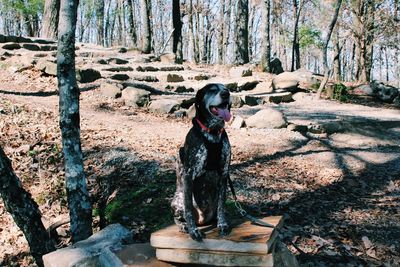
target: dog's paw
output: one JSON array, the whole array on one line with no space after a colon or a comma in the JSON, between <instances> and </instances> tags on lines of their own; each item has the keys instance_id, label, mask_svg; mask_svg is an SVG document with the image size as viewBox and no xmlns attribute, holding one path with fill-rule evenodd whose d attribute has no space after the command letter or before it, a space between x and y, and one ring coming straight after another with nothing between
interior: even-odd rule
<instances>
[{"instance_id":1,"label":"dog's paw","mask_svg":"<svg viewBox=\"0 0 400 267\"><path fill-rule=\"evenodd\" d=\"M203 233L197 228L192 228L194 229L190 229L188 230L190 237L191 235L191 238L197 241L202 241L203 237Z\"/></svg>"},{"instance_id":2,"label":"dog's paw","mask_svg":"<svg viewBox=\"0 0 400 267\"><path fill-rule=\"evenodd\" d=\"M218 224L217 226L219 230L219 235L222 236L227 236L229 234L230 230L230 229L227 223L220 223L222 224Z\"/></svg>"}]
</instances>

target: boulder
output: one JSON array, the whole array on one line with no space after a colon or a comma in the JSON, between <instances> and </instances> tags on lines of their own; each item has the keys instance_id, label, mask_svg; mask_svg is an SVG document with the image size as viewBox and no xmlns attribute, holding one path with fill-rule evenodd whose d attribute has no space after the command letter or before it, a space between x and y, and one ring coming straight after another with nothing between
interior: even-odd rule
<instances>
[{"instance_id":1,"label":"boulder","mask_svg":"<svg viewBox=\"0 0 400 267\"><path fill-rule=\"evenodd\" d=\"M205 80L209 80L210 78L210 76L208 75L202 74L200 74L193 77L193 79L197 81Z\"/></svg>"},{"instance_id":2,"label":"boulder","mask_svg":"<svg viewBox=\"0 0 400 267\"><path fill-rule=\"evenodd\" d=\"M261 93L271 93L275 90L270 82L261 82L256 85L256 86L253 90L254 92Z\"/></svg>"},{"instance_id":3,"label":"boulder","mask_svg":"<svg viewBox=\"0 0 400 267\"><path fill-rule=\"evenodd\" d=\"M164 53L166 54L162 54L159 58L162 63L174 63L175 61L175 54L171 53Z\"/></svg>"},{"instance_id":4,"label":"boulder","mask_svg":"<svg viewBox=\"0 0 400 267\"><path fill-rule=\"evenodd\" d=\"M102 83L100 87L100 90L101 94L107 97L115 99L116 98L121 97L121 90L117 85L113 84L106 83Z\"/></svg>"},{"instance_id":5,"label":"boulder","mask_svg":"<svg viewBox=\"0 0 400 267\"><path fill-rule=\"evenodd\" d=\"M142 72L154 72L159 71L159 69L155 67L149 66L138 66L136 69L137 71Z\"/></svg>"},{"instance_id":6,"label":"boulder","mask_svg":"<svg viewBox=\"0 0 400 267\"><path fill-rule=\"evenodd\" d=\"M175 74L168 74L167 77L167 82L183 82L184 80L184 79L181 75Z\"/></svg>"},{"instance_id":7,"label":"boulder","mask_svg":"<svg viewBox=\"0 0 400 267\"><path fill-rule=\"evenodd\" d=\"M243 99L245 104L249 106L253 106L262 105L263 103L263 98L262 96L252 95L245 95L241 98Z\"/></svg>"},{"instance_id":8,"label":"boulder","mask_svg":"<svg viewBox=\"0 0 400 267\"><path fill-rule=\"evenodd\" d=\"M229 72L230 76L233 77L245 77L252 76L252 70L250 68L242 66L238 67L232 67Z\"/></svg>"},{"instance_id":9,"label":"boulder","mask_svg":"<svg viewBox=\"0 0 400 267\"><path fill-rule=\"evenodd\" d=\"M387 103L393 103L394 99L399 95L399 89L396 88L392 86L383 84L384 83L378 83L376 89L376 97L380 100Z\"/></svg>"},{"instance_id":10,"label":"boulder","mask_svg":"<svg viewBox=\"0 0 400 267\"><path fill-rule=\"evenodd\" d=\"M21 47L21 45L17 43L4 43L6 44L2 45L2 48L6 50L13 50L20 49Z\"/></svg>"},{"instance_id":11,"label":"boulder","mask_svg":"<svg viewBox=\"0 0 400 267\"><path fill-rule=\"evenodd\" d=\"M5 43L6 41L6 36L2 35L1 33L0 36L0 43Z\"/></svg>"},{"instance_id":12,"label":"boulder","mask_svg":"<svg viewBox=\"0 0 400 267\"><path fill-rule=\"evenodd\" d=\"M68 247L57 250L43 256L44 266L47 267L60 267L83 266L100 266L99 259L99 255L104 248L111 247L115 249L122 247L123 244L132 242L132 237L131 232L120 224L112 224L101 230L85 240L76 243Z\"/></svg>"},{"instance_id":13,"label":"boulder","mask_svg":"<svg viewBox=\"0 0 400 267\"><path fill-rule=\"evenodd\" d=\"M272 58L270 62L270 68L271 66L270 73L275 74L280 74L284 72L281 61L277 58Z\"/></svg>"},{"instance_id":14,"label":"boulder","mask_svg":"<svg viewBox=\"0 0 400 267\"><path fill-rule=\"evenodd\" d=\"M353 89L353 93L359 95L374 96L376 91L376 87L371 84L366 84L358 86Z\"/></svg>"},{"instance_id":15,"label":"boulder","mask_svg":"<svg viewBox=\"0 0 400 267\"><path fill-rule=\"evenodd\" d=\"M233 92L238 91L238 84L237 82L234 82L225 84L224 85L229 91Z\"/></svg>"},{"instance_id":16,"label":"boulder","mask_svg":"<svg viewBox=\"0 0 400 267\"><path fill-rule=\"evenodd\" d=\"M194 89L191 87L188 88L184 86L177 86L177 88L173 91L176 93L187 93L194 92Z\"/></svg>"},{"instance_id":17,"label":"boulder","mask_svg":"<svg viewBox=\"0 0 400 267\"><path fill-rule=\"evenodd\" d=\"M292 98L295 101L297 101L312 100L313 96L312 94L303 92L298 92L294 94L293 93Z\"/></svg>"},{"instance_id":18,"label":"boulder","mask_svg":"<svg viewBox=\"0 0 400 267\"><path fill-rule=\"evenodd\" d=\"M275 129L282 128L286 127L287 124L286 119L283 113L273 108L267 108L257 112L257 113L250 117L246 119L245 123L246 123L247 127L256 128L266 128Z\"/></svg>"},{"instance_id":19,"label":"boulder","mask_svg":"<svg viewBox=\"0 0 400 267\"><path fill-rule=\"evenodd\" d=\"M398 96L394 99L393 103L396 107L400 108L400 96Z\"/></svg>"},{"instance_id":20,"label":"boulder","mask_svg":"<svg viewBox=\"0 0 400 267\"><path fill-rule=\"evenodd\" d=\"M235 116L231 125L231 128L235 129L239 129L245 126L245 121L242 117L238 116Z\"/></svg>"},{"instance_id":21,"label":"boulder","mask_svg":"<svg viewBox=\"0 0 400 267\"><path fill-rule=\"evenodd\" d=\"M263 103L268 102L277 104L283 102L291 102L293 101L292 94L291 92L278 92L280 93L265 94L263 100L264 100Z\"/></svg>"},{"instance_id":22,"label":"boulder","mask_svg":"<svg viewBox=\"0 0 400 267\"><path fill-rule=\"evenodd\" d=\"M111 76L110 75L110 79L121 81L125 81L129 79L130 77L126 74L115 74Z\"/></svg>"},{"instance_id":23,"label":"boulder","mask_svg":"<svg viewBox=\"0 0 400 267\"><path fill-rule=\"evenodd\" d=\"M283 89L284 90L297 90L299 83L298 78L296 74L292 72L284 72L278 75L273 78L272 83L273 90Z\"/></svg>"},{"instance_id":24,"label":"boulder","mask_svg":"<svg viewBox=\"0 0 400 267\"><path fill-rule=\"evenodd\" d=\"M47 61L44 71L44 73L45 73L52 76L57 76L57 64L49 61Z\"/></svg>"},{"instance_id":25,"label":"boulder","mask_svg":"<svg viewBox=\"0 0 400 267\"><path fill-rule=\"evenodd\" d=\"M166 114L172 113L178 109L180 105L180 104L177 100L173 99L159 99L151 102L149 106L149 110L155 113Z\"/></svg>"},{"instance_id":26,"label":"boulder","mask_svg":"<svg viewBox=\"0 0 400 267\"><path fill-rule=\"evenodd\" d=\"M22 45L23 48L31 51L40 51L41 49L41 47L35 44L30 43L26 43Z\"/></svg>"},{"instance_id":27,"label":"boulder","mask_svg":"<svg viewBox=\"0 0 400 267\"><path fill-rule=\"evenodd\" d=\"M128 106L136 108L145 106L149 103L150 99L150 92L146 91L147 90L140 89L133 87L126 87L122 92L122 97L124 100L126 106Z\"/></svg>"},{"instance_id":28,"label":"boulder","mask_svg":"<svg viewBox=\"0 0 400 267\"><path fill-rule=\"evenodd\" d=\"M307 133L308 127L305 125L289 124L287 127L288 130L290 131L294 131L299 132L303 134Z\"/></svg>"},{"instance_id":29,"label":"boulder","mask_svg":"<svg viewBox=\"0 0 400 267\"><path fill-rule=\"evenodd\" d=\"M243 100L240 96L236 95L231 95L232 107L235 108L239 108L243 106L244 105L244 101Z\"/></svg>"},{"instance_id":30,"label":"boulder","mask_svg":"<svg viewBox=\"0 0 400 267\"><path fill-rule=\"evenodd\" d=\"M125 53L129 50L127 48L123 47L122 47L117 51L120 53Z\"/></svg>"},{"instance_id":31,"label":"boulder","mask_svg":"<svg viewBox=\"0 0 400 267\"><path fill-rule=\"evenodd\" d=\"M239 83L237 89L237 91L248 91L253 89L258 85L259 81L255 80L253 81L244 81Z\"/></svg>"},{"instance_id":32,"label":"boulder","mask_svg":"<svg viewBox=\"0 0 400 267\"><path fill-rule=\"evenodd\" d=\"M89 83L101 78L102 77L99 71L89 68L87 69L77 69L76 74L77 81L81 82L82 83Z\"/></svg>"}]
</instances>

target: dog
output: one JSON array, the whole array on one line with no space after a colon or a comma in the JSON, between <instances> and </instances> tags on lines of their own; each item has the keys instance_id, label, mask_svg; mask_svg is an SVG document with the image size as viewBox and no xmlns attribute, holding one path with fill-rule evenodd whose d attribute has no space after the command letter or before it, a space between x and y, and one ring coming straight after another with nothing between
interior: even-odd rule
<instances>
[{"instance_id":1,"label":"dog","mask_svg":"<svg viewBox=\"0 0 400 267\"><path fill-rule=\"evenodd\" d=\"M189 131L186 137L183 147L180 148L176 166L177 184L176 190L171 205L174 215L174 221L179 226L180 231L188 233L194 240L202 241L203 235L197 226L207 225L216 221L221 236L229 234L229 226L226 220L224 206L226 198L227 185L231 155L231 148L227 134L224 129L225 123L231 119L231 103L230 92L221 84L208 84L196 93L195 102L196 114L192 121L193 126Z\"/></svg>"}]
</instances>

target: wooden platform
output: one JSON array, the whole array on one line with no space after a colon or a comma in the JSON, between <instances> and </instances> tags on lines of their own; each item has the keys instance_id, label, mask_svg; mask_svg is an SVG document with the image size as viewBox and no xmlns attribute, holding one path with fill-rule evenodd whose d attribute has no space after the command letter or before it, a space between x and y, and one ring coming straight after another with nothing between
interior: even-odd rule
<instances>
[{"instance_id":1,"label":"wooden platform","mask_svg":"<svg viewBox=\"0 0 400 267\"><path fill-rule=\"evenodd\" d=\"M159 260L178 263L203 264L218 266L273 266L273 259L271 249L277 235L277 231L271 228L255 225L248 221L239 221L232 224L232 232L227 236L221 238L218 234L218 229L213 226L200 228L202 232L206 235L202 242L198 242L190 238L188 234L181 233L176 225L173 225L156 232L151 235L151 244L156 250L156 255ZM282 227L283 221L281 216L261 218L261 220L276 226L278 229Z\"/></svg>"}]
</instances>

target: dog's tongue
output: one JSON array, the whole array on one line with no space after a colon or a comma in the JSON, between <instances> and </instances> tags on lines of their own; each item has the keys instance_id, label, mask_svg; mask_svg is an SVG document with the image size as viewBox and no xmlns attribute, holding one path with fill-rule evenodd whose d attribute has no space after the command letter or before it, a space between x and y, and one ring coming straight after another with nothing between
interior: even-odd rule
<instances>
[{"instance_id":1,"label":"dog's tongue","mask_svg":"<svg viewBox=\"0 0 400 267\"><path fill-rule=\"evenodd\" d=\"M218 116L224 119L225 122L228 122L231 118L231 114L229 110L227 109L225 109L217 108Z\"/></svg>"}]
</instances>

